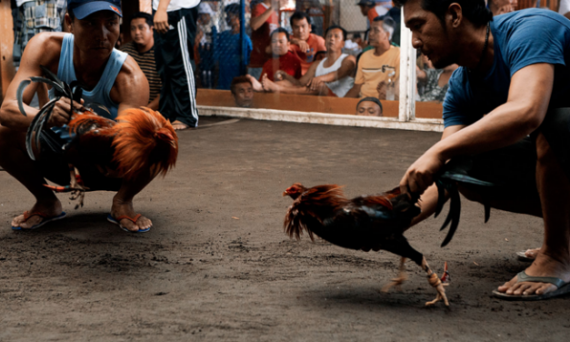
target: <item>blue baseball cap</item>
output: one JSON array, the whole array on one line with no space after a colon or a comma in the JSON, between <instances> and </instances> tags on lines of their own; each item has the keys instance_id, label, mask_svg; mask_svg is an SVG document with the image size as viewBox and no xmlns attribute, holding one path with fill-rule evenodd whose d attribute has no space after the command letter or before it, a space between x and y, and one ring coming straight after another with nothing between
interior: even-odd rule
<instances>
[{"instance_id":1,"label":"blue baseball cap","mask_svg":"<svg viewBox=\"0 0 570 342\"><path fill-rule=\"evenodd\" d=\"M121 0L103 0L105 1L97 0L99 1L91 0L68 0L67 7L68 11L73 11L74 16L78 19L81 20L94 13L105 10L113 12L121 17L122 17L121 4Z\"/></svg>"}]
</instances>

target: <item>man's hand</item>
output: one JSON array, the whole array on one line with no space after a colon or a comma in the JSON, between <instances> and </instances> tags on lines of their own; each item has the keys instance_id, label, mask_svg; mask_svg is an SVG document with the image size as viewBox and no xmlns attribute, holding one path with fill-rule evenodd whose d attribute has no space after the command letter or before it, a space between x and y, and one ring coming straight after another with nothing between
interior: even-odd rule
<instances>
[{"instance_id":1,"label":"man's hand","mask_svg":"<svg viewBox=\"0 0 570 342\"><path fill-rule=\"evenodd\" d=\"M409 167L400 183L400 189L402 193L410 193L420 195L434 182L434 176L438 173L445 163L445 160L436 154L428 150L428 151Z\"/></svg>"},{"instance_id":2,"label":"man's hand","mask_svg":"<svg viewBox=\"0 0 570 342\"><path fill-rule=\"evenodd\" d=\"M164 10L158 9L155 14L154 19L154 29L160 33L163 34L167 32L168 32L169 28L168 16L166 10Z\"/></svg>"},{"instance_id":3,"label":"man's hand","mask_svg":"<svg viewBox=\"0 0 570 342\"><path fill-rule=\"evenodd\" d=\"M299 47L302 52L307 53L311 49L309 44L305 41L298 39L291 39L292 43L299 46Z\"/></svg>"},{"instance_id":4,"label":"man's hand","mask_svg":"<svg viewBox=\"0 0 570 342\"><path fill-rule=\"evenodd\" d=\"M319 77L314 77L308 82L306 86L311 90L313 91L318 90L320 91L324 87L326 86L326 82L324 81L322 77L318 76Z\"/></svg>"},{"instance_id":5,"label":"man's hand","mask_svg":"<svg viewBox=\"0 0 570 342\"><path fill-rule=\"evenodd\" d=\"M67 98L63 97L57 101L53 109L52 114L47 124L49 128L50 127L60 127L68 123L69 123L72 114L71 109L71 100ZM76 111L83 111L85 110L83 106L84 100L81 100L81 103L73 101L73 109Z\"/></svg>"}]
</instances>

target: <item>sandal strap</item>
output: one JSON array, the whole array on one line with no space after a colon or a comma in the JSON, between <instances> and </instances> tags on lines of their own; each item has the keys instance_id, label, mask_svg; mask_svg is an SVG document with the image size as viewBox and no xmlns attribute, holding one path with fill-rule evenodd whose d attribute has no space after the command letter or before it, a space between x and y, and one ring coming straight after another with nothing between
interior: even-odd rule
<instances>
[{"instance_id":1,"label":"sandal strap","mask_svg":"<svg viewBox=\"0 0 570 342\"><path fill-rule=\"evenodd\" d=\"M525 271L523 271L517 274L517 283L524 282L534 282L549 283L554 285L558 288L560 288L567 283L563 281L564 280L554 277L538 277L530 276L525 273Z\"/></svg>"},{"instance_id":2,"label":"sandal strap","mask_svg":"<svg viewBox=\"0 0 570 342\"><path fill-rule=\"evenodd\" d=\"M47 215L43 213L39 212L34 212L30 213L29 211L26 211L23 213L24 219L23 223L24 222L25 222L30 218L34 216L38 216L42 218L43 219L47 218Z\"/></svg>"},{"instance_id":3,"label":"sandal strap","mask_svg":"<svg viewBox=\"0 0 570 342\"><path fill-rule=\"evenodd\" d=\"M123 219L126 219L134 223L135 224L142 215L143 214L137 214L132 218L127 215L122 215L118 217L115 218L116 221L119 222Z\"/></svg>"}]
</instances>

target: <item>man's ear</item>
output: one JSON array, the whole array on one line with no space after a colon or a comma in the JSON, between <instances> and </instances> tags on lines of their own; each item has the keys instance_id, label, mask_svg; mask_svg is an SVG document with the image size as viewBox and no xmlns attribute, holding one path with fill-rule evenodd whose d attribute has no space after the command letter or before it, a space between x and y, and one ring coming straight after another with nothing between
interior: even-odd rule
<instances>
[{"instance_id":1,"label":"man's ear","mask_svg":"<svg viewBox=\"0 0 570 342\"><path fill-rule=\"evenodd\" d=\"M446 21L445 25L452 28L458 28L461 24L463 19L462 8L458 3L452 3L448 8L448 9L445 16Z\"/></svg>"},{"instance_id":2,"label":"man's ear","mask_svg":"<svg viewBox=\"0 0 570 342\"><path fill-rule=\"evenodd\" d=\"M68 13L66 13L64 18L65 22L69 28L71 33L74 33L74 28L73 21Z\"/></svg>"}]
</instances>

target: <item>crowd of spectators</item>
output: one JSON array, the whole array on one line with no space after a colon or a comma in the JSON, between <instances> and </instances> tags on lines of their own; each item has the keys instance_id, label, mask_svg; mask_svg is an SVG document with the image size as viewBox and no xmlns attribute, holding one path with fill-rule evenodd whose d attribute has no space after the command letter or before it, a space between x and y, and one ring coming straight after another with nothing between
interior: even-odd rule
<instances>
[{"instance_id":1,"label":"crowd of spectators","mask_svg":"<svg viewBox=\"0 0 570 342\"><path fill-rule=\"evenodd\" d=\"M382 116L382 106L380 100L399 100L400 53L400 10L390 0L359 0L357 5L367 22L367 31L347 33L345 29L337 25L330 25L321 37L313 32L324 32L316 29L309 11L296 11L289 16L289 27L280 27L279 9L272 0L264 0L254 3L247 9L245 27L240 18L241 6L237 3L206 2L177 0L171 3L193 3L181 6L183 12L175 12L171 7L159 9L160 0L153 0L154 14L138 13L123 20L129 20L131 40L119 48L135 59L148 79L150 87L149 107L161 111L180 129L197 126L194 78L180 81L170 79L174 75L191 70L201 87L231 90L240 106L251 107L254 92L275 92L308 95L361 98L356 114ZM27 42L34 34L45 31L63 31L66 0L12 0L13 6L15 43L14 48L14 59L16 67ZM419 55L417 70L417 101L444 102L448 81L457 66L452 65L442 69L435 69L427 57ZM495 16L514 11L518 8L518 0L488 0L488 6ZM559 13L570 17L570 0L561 0ZM188 39L190 52L172 52L180 47L180 39ZM190 32L195 31L195 36L187 37L173 34L173 28ZM174 54L182 56L176 65L168 65L175 62ZM184 18L174 17L174 13L184 13ZM181 88L186 89L184 94L178 94ZM160 97L168 96L170 102ZM180 97L189 100L180 102Z\"/></svg>"}]
</instances>

